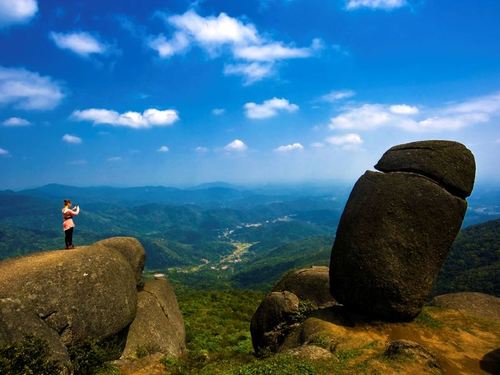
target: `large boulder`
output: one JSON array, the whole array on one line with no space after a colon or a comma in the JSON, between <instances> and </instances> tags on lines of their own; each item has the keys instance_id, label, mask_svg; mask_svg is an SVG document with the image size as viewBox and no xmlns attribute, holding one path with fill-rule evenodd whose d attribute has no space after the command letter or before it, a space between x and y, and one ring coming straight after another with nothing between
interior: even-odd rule
<instances>
[{"instance_id":1,"label":"large boulder","mask_svg":"<svg viewBox=\"0 0 500 375\"><path fill-rule=\"evenodd\" d=\"M32 336L39 339L42 339L47 346L50 359L57 361L59 365L61 374L70 374L72 368L68 352L66 348L62 343L57 332L51 328L38 316L30 309L25 306L19 299L7 298L2 298L0 301L0 346L24 341L27 336Z\"/></svg>"},{"instance_id":2,"label":"large boulder","mask_svg":"<svg viewBox=\"0 0 500 375\"><path fill-rule=\"evenodd\" d=\"M336 303L329 291L329 268L325 266L310 266L312 267L292 271L286 274L272 289L273 292L286 291L293 293L303 302L307 301L312 304L314 308L330 306L336 304Z\"/></svg>"},{"instance_id":3,"label":"large boulder","mask_svg":"<svg viewBox=\"0 0 500 375\"><path fill-rule=\"evenodd\" d=\"M294 327L295 319L299 313L299 300L295 294L285 291L280 292L272 292L267 295L261 303L252 317L250 327L252 342L255 352L259 354L263 351L270 350L268 351L276 352L283 342L287 334Z\"/></svg>"},{"instance_id":4,"label":"large boulder","mask_svg":"<svg viewBox=\"0 0 500 375\"><path fill-rule=\"evenodd\" d=\"M463 145L457 142L437 140L414 142L395 146L386 151L375 167L378 171L387 172L401 171L417 173L428 177L438 182L448 190L458 196L464 198L470 195L473 188L475 176L475 162L473 154Z\"/></svg>"},{"instance_id":5,"label":"large boulder","mask_svg":"<svg viewBox=\"0 0 500 375\"><path fill-rule=\"evenodd\" d=\"M129 325L135 317L137 301L136 278L137 262L130 259L139 259L144 256L144 249L135 239L119 238L120 249L114 246L113 239L108 240L105 246L101 243L72 250L52 251L0 262L0 298L19 299L22 304L40 318L47 327L58 334L62 344L67 346L80 343L86 340L106 338L117 333ZM18 332L29 334L32 330L33 323L29 320L16 320ZM124 253L132 255L124 257ZM5 320L10 318L1 316Z\"/></svg>"},{"instance_id":6,"label":"large boulder","mask_svg":"<svg viewBox=\"0 0 500 375\"><path fill-rule=\"evenodd\" d=\"M453 194L457 189L447 189L441 185L442 180L433 180L434 172L422 174L414 173L424 169L425 163L410 172L406 172L403 163L402 172L394 171L383 173L367 171L355 184L342 215L333 247L330 266L330 287L333 297L348 308L361 312L369 316L393 321L410 320L418 315L430 292L435 279L461 226L467 206L466 200ZM447 155L439 143L433 161L434 165L445 165ZM463 157L465 161L455 168L467 175L476 173L468 157ZM432 142L415 142L412 147L420 151L419 144L432 148ZM444 148L457 152L452 146ZM452 160L461 160L458 156ZM431 152L422 147L425 152Z\"/></svg>"},{"instance_id":7,"label":"large boulder","mask_svg":"<svg viewBox=\"0 0 500 375\"><path fill-rule=\"evenodd\" d=\"M177 357L183 354L186 350L185 343L185 330L182 315L178 306L176 297L173 289L166 279L159 279L146 282L143 290L138 293L137 314L129 329L125 348L122 357L133 357L142 352L150 354L157 352L163 353L170 357Z\"/></svg>"}]
</instances>

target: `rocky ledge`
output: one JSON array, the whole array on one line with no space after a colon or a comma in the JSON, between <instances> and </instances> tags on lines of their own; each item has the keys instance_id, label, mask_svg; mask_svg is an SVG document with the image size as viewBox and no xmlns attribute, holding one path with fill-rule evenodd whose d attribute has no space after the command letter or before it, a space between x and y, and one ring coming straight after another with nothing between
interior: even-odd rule
<instances>
[{"instance_id":1,"label":"rocky ledge","mask_svg":"<svg viewBox=\"0 0 500 375\"><path fill-rule=\"evenodd\" d=\"M47 341L51 356L60 363L61 373L72 373L67 348L91 340L103 340L118 336L123 337L124 350L123 357L134 356L138 348L145 347L175 357L185 352L185 338L184 325L174 292L166 279L142 282L141 277L145 259L144 249L137 239L127 237L116 237L97 242L92 245L70 250L50 251L0 262L0 345L10 344L22 341L28 334Z\"/></svg>"}]
</instances>

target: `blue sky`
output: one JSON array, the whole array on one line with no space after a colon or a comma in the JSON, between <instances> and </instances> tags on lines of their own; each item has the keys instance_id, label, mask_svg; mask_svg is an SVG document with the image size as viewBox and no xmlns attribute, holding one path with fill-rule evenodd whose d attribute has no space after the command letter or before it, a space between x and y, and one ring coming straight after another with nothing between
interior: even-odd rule
<instances>
[{"instance_id":1,"label":"blue sky","mask_svg":"<svg viewBox=\"0 0 500 375\"><path fill-rule=\"evenodd\" d=\"M468 1L454 0L362 0L134 1L74 1L0 0L0 188L24 188L53 182L83 186L92 185L136 186L153 184L186 186L211 181L224 181L242 184L351 181L373 166L384 151L394 144L425 139L448 139L463 142L476 154L479 181L500 183L500 2L493 0Z\"/></svg>"}]
</instances>

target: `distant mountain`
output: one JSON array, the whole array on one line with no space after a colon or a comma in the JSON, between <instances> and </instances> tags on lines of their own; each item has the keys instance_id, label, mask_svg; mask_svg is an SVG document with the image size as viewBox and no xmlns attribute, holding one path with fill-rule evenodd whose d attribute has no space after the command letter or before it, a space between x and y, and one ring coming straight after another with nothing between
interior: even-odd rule
<instances>
[{"instance_id":1,"label":"distant mountain","mask_svg":"<svg viewBox=\"0 0 500 375\"><path fill-rule=\"evenodd\" d=\"M500 219L491 221L469 227L460 232L455 241L448 257L440 273L433 292L434 295L455 292L468 291L481 292L500 296Z\"/></svg>"},{"instance_id":2,"label":"distant mountain","mask_svg":"<svg viewBox=\"0 0 500 375\"><path fill-rule=\"evenodd\" d=\"M290 268L297 268L312 264L328 264L331 246L339 219L344 207L346 196L341 190L319 194L319 189L307 195L306 187L298 187L280 195L271 186L271 194L262 194L266 189L238 190L222 186L203 186L195 190L160 187L117 188L109 187L96 187L80 188L54 184L19 192L0 190L0 259L32 252L60 248L62 243L61 212L62 200L69 196L82 206L82 213L76 220L75 244L82 245L113 236L135 236L144 244L147 254L147 269L185 268L186 273L179 273L178 278L210 286L216 281L221 284L249 288L266 288ZM498 294L499 257L498 250L500 227L498 219L483 224L465 228L458 237L436 285L436 292L460 290L474 290ZM466 222L484 221L495 217L500 201L497 191L476 189L476 198L471 197ZM236 242L251 244L240 263L235 263L224 272L210 270L211 266L218 265L221 259L234 251ZM189 269L209 261L208 265L193 273Z\"/></svg>"}]
</instances>

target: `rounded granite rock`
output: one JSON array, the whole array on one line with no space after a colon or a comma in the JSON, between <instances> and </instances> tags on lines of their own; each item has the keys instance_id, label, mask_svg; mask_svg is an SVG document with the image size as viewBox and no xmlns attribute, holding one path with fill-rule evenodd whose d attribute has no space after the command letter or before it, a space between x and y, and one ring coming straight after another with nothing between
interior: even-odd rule
<instances>
[{"instance_id":1,"label":"rounded granite rock","mask_svg":"<svg viewBox=\"0 0 500 375\"><path fill-rule=\"evenodd\" d=\"M59 334L61 342L67 346L80 343L89 339L102 339L117 333L130 324L135 317L137 301L136 273L129 260L117 249L100 244L69 250L50 251L0 262L0 297L8 297L18 299L38 316L42 317L45 324ZM136 250L139 254L143 251L142 246L137 246ZM130 246L126 251L130 253L135 250ZM109 243L114 241L110 238ZM128 246L131 242L127 241Z\"/></svg>"},{"instance_id":2,"label":"rounded granite rock","mask_svg":"<svg viewBox=\"0 0 500 375\"><path fill-rule=\"evenodd\" d=\"M294 317L299 313L299 300L295 294L285 291L281 292L272 292L267 295L261 303L252 317L250 327L253 346L256 353L266 350L276 352L292 322Z\"/></svg>"},{"instance_id":3,"label":"rounded granite rock","mask_svg":"<svg viewBox=\"0 0 500 375\"><path fill-rule=\"evenodd\" d=\"M476 292L460 292L458 293L452 293L440 295L433 298L431 302L431 305L439 307L464 311L477 316L489 319L495 319L500 321L500 298L495 296Z\"/></svg>"},{"instance_id":4,"label":"rounded granite rock","mask_svg":"<svg viewBox=\"0 0 500 375\"><path fill-rule=\"evenodd\" d=\"M384 172L414 172L429 177L457 196L465 198L471 194L474 183L476 166L473 154L463 144L451 141L435 140L428 140L398 145L393 147L386 151L375 167L378 170Z\"/></svg>"},{"instance_id":5,"label":"rounded granite rock","mask_svg":"<svg viewBox=\"0 0 500 375\"><path fill-rule=\"evenodd\" d=\"M185 332L183 318L178 305L174 290L166 279L148 280L144 285L144 289L138 293L137 314L129 329L125 348L121 358L134 357L142 350L146 350L150 355L154 352L159 352L170 357L178 357L184 353L186 349L185 342Z\"/></svg>"},{"instance_id":6,"label":"rounded granite rock","mask_svg":"<svg viewBox=\"0 0 500 375\"><path fill-rule=\"evenodd\" d=\"M335 241L333 246L330 267L330 286L333 297L340 303L351 309L373 317L391 321L411 320L421 311L435 279L461 226L467 205L464 200L453 195L426 177L411 173L399 172L387 174L367 171L355 184L340 220Z\"/></svg>"},{"instance_id":7,"label":"rounded granite rock","mask_svg":"<svg viewBox=\"0 0 500 375\"><path fill-rule=\"evenodd\" d=\"M336 304L335 299L331 296L329 288L329 269L325 266L314 266L310 267L288 272L272 289L273 292L282 291L287 291L294 294L302 301L308 301L314 305L314 308L329 306Z\"/></svg>"}]
</instances>

